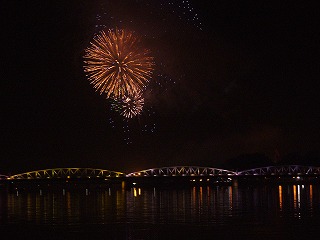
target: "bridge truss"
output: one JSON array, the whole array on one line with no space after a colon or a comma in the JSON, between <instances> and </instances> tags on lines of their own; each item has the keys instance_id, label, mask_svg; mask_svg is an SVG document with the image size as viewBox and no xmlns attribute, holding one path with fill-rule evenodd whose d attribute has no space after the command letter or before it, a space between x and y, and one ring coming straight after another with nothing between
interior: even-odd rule
<instances>
[{"instance_id":1,"label":"bridge truss","mask_svg":"<svg viewBox=\"0 0 320 240\"><path fill-rule=\"evenodd\" d=\"M205 167L193 166L174 166L172 167L154 168L140 171L127 174L126 176L129 177L142 177L161 176L224 176L235 175L236 173L232 171L223 169Z\"/></svg>"},{"instance_id":2,"label":"bridge truss","mask_svg":"<svg viewBox=\"0 0 320 240\"><path fill-rule=\"evenodd\" d=\"M130 173L126 175L125 173L101 169L87 168L59 168L39 170L27 172L10 176L2 175L0 173L0 180L38 179L67 179L69 178L86 179L90 178L95 179L107 179L119 177L146 177L169 176L210 176L214 177L219 176L223 177L226 176L265 176L269 175L282 176L296 176L300 175L313 176L320 176L320 167L295 165L287 165L285 166L272 166L250 169L237 172L224 169L206 167L192 166L177 166L157 168L148 169Z\"/></svg>"},{"instance_id":3,"label":"bridge truss","mask_svg":"<svg viewBox=\"0 0 320 240\"><path fill-rule=\"evenodd\" d=\"M65 179L72 178L82 178L80 179L87 178L105 178L124 177L125 175L124 173L107 170L100 169L86 168L57 168L53 169L50 169L40 170L22 173L20 174L13 175L7 178L8 179L12 180L23 179L52 179L67 178Z\"/></svg>"},{"instance_id":4,"label":"bridge truss","mask_svg":"<svg viewBox=\"0 0 320 240\"><path fill-rule=\"evenodd\" d=\"M8 178L8 176L0 174L0 180L3 180Z\"/></svg>"},{"instance_id":5,"label":"bridge truss","mask_svg":"<svg viewBox=\"0 0 320 240\"><path fill-rule=\"evenodd\" d=\"M237 173L237 175L241 176L242 175L277 175L281 176L288 175L320 175L320 167L307 166L293 165L288 165L286 166L272 166L257 168L242 171Z\"/></svg>"}]
</instances>

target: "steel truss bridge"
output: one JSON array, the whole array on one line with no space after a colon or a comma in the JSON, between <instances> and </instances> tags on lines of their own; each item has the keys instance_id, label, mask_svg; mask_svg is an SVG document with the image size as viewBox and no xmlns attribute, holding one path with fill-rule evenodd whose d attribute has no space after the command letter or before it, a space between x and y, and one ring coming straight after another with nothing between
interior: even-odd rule
<instances>
[{"instance_id":1,"label":"steel truss bridge","mask_svg":"<svg viewBox=\"0 0 320 240\"><path fill-rule=\"evenodd\" d=\"M207 167L189 166L173 166L175 167L170 167L156 168L144 170L127 174L126 176L129 177L147 177L166 176L223 176L229 176L237 174L235 172L223 169L211 168Z\"/></svg>"},{"instance_id":2,"label":"steel truss bridge","mask_svg":"<svg viewBox=\"0 0 320 240\"><path fill-rule=\"evenodd\" d=\"M87 178L103 178L105 179L119 177L124 177L125 175L124 173L107 170L100 169L86 168L56 168L54 169L49 169L33 171L14 175L7 177L8 180L15 180L38 179L61 179L76 178L80 179Z\"/></svg>"},{"instance_id":3,"label":"steel truss bridge","mask_svg":"<svg viewBox=\"0 0 320 240\"><path fill-rule=\"evenodd\" d=\"M1 175L0 173L0 180L4 180L9 178L9 177L5 175Z\"/></svg>"},{"instance_id":4,"label":"steel truss bridge","mask_svg":"<svg viewBox=\"0 0 320 240\"><path fill-rule=\"evenodd\" d=\"M320 167L307 166L293 165L289 165L285 166L272 166L257 168L242 171L237 173L237 175L241 176L245 175L248 176L265 176L269 175L284 176L295 176L302 175L306 176L315 175L320 175Z\"/></svg>"},{"instance_id":5,"label":"steel truss bridge","mask_svg":"<svg viewBox=\"0 0 320 240\"><path fill-rule=\"evenodd\" d=\"M251 169L240 171L234 171L223 169L207 167L191 166L178 166L155 168L138 171L127 174L120 172L102 169L86 168L59 168L39 170L22 173L9 176L0 174L0 180L20 180L43 179L110 179L122 177L123 178L132 178L155 177L173 177L177 176L184 177L237 177L260 176L320 176L320 167L295 165L287 165L283 166L270 166Z\"/></svg>"}]
</instances>

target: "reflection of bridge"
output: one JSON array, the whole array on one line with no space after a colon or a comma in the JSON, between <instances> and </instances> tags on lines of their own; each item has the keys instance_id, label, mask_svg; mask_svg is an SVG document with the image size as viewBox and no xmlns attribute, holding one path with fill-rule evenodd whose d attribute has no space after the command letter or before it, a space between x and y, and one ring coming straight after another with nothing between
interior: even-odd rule
<instances>
[{"instance_id":1,"label":"reflection of bridge","mask_svg":"<svg viewBox=\"0 0 320 240\"><path fill-rule=\"evenodd\" d=\"M59 168L40 170L22 173L14 175L8 176L0 174L0 180L17 180L40 179L111 179L120 177L125 178L162 177L230 177L239 177L237 178L253 176L320 176L320 167L293 165L287 165L283 166L273 166L263 167L239 171L234 171L223 169L194 166L178 166L155 168L134 172L127 174L119 172L108 170L88 168Z\"/></svg>"}]
</instances>

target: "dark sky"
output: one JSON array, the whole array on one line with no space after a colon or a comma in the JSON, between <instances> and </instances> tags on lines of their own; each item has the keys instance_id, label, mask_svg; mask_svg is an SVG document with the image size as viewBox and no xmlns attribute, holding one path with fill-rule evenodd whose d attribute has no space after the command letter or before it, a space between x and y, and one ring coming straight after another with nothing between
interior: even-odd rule
<instances>
[{"instance_id":1,"label":"dark sky","mask_svg":"<svg viewBox=\"0 0 320 240\"><path fill-rule=\"evenodd\" d=\"M2 140L0 173L5 174L39 169L61 167L92 167L127 172L155 167L182 165L221 167L230 159L245 154L261 154L273 159L276 150L283 157L293 154L319 156L320 139L319 76L319 10L308 1L174 1L148 0L90 1L2 1L0 10L1 14L2 49L1 60L1 136ZM84 50L101 27L112 28L118 27L133 30L142 37L144 43L154 54L157 64L146 99L145 111L140 117L126 124L110 108L110 102L95 91L89 83L83 71L83 60ZM130 133L123 132L126 125Z\"/></svg>"}]
</instances>

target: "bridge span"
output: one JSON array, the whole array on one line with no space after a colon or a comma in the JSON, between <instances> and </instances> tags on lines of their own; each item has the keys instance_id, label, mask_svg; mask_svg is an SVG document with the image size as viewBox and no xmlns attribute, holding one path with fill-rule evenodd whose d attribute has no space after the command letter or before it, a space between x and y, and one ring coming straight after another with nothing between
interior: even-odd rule
<instances>
[{"instance_id":1,"label":"bridge span","mask_svg":"<svg viewBox=\"0 0 320 240\"><path fill-rule=\"evenodd\" d=\"M9 176L0 174L0 180L5 180L9 178Z\"/></svg>"},{"instance_id":2,"label":"bridge span","mask_svg":"<svg viewBox=\"0 0 320 240\"><path fill-rule=\"evenodd\" d=\"M309 166L293 165L285 165L283 166L271 166L256 168L245 170L238 172L237 173L238 176L269 176L267 175L274 176L272 175L279 176L305 176L320 175L320 167Z\"/></svg>"},{"instance_id":3,"label":"bridge span","mask_svg":"<svg viewBox=\"0 0 320 240\"><path fill-rule=\"evenodd\" d=\"M152 168L126 174L122 172L103 169L87 168L58 168L38 170L16 174L9 176L0 174L0 180L8 180L12 181L17 180L29 180L52 179L95 179L110 180L120 178L136 179L143 178L178 177L184 177L188 178L192 177L225 178L236 178L261 177L292 177L297 176L320 177L320 167L295 165L284 165L282 166L271 166L249 169L241 171L235 171L224 169L208 167L192 166L175 166L156 168Z\"/></svg>"},{"instance_id":4,"label":"bridge span","mask_svg":"<svg viewBox=\"0 0 320 240\"><path fill-rule=\"evenodd\" d=\"M87 168L55 168L53 169L49 169L39 170L28 172L18 174L7 177L8 180L25 180L30 179L28 180L37 179L66 179L75 178L79 179L88 178L96 178L107 179L120 177L124 177L125 175L124 173L120 172L113 171L101 169Z\"/></svg>"},{"instance_id":5,"label":"bridge span","mask_svg":"<svg viewBox=\"0 0 320 240\"><path fill-rule=\"evenodd\" d=\"M162 177L171 176L232 176L237 174L236 172L224 169L213 168L209 167L189 166L173 166L171 167L153 168L151 169L143 170L136 172L130 173L125 176L130 177L155 177L164 176Z\"/></svg>"}]
</instances>

